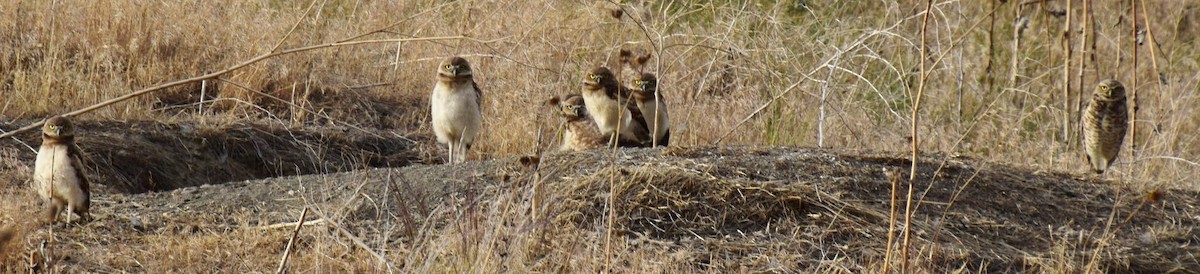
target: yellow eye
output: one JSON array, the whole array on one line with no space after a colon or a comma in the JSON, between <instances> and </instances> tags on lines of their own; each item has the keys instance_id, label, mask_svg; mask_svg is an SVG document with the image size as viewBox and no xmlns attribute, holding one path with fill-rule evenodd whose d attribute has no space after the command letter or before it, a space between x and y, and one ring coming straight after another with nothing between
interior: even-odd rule
<instances>
[{"instance_id":1,"label":"yellow eye","mask_svg":"<svg viewBox=\"0 0 1200 274\"><path fill-rule=\"evenodd\" d=\"M453 65L446 65L445 64L444 69L449 70L453 68Z\"/></svg>"}]
</instances>

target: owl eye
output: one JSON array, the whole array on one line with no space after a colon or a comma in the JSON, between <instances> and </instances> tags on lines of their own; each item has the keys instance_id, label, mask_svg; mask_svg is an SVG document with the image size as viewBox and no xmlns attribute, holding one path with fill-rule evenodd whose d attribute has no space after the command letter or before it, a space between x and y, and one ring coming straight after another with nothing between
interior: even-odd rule
<instances>
[{"instance_id":1,"label":"owl eye","mask_svg":"<svg viewBox=\"0 0 1200 274\"><path fill-rule=\"evenodd\" d=\"M453 65L445 65L444 68L445 69L449 70L453 68Z\"/></svg>"}]
</instances>

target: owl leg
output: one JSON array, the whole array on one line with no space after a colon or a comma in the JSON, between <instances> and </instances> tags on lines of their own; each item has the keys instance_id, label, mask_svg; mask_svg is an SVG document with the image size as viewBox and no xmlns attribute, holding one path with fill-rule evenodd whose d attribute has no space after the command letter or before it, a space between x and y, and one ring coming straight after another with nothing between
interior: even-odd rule
<instances>
[{"instance_id":1,"label":"owl leg","mask_svg":"<svg viewBox=\"0 0 1200 274\"><path fill-rule=\"evenodd\" d=\"M458 150L458 155L456 160L458 160L458 163L464 163L467 152L467 149L465 145L460 143L460 146Z\"/></svg>"},{"instance_id":2,"label":"owl leg","mask_svg":"<svg viewBox=\"0 0 1200 274\"><path fill-rule=\"evenodd\" d=\"M448 142L448 158L447 163L451 164L455 163L455 149L456 145L454 141L450 141L452 142Z\"/></svg>"},{"instance_id":3,"label":"owl leg","mask_svg":"<svg viewBox=\"0 0 1200 274\"><path fill-rule=\"evenodd\" d=\"M460 153L459 157L460 163L465 162L466 156L469 152L471 145L470 143L462 143L462 147L460 149Z\"/></svg>"},{"instance_id":4,"label":"owl leg","mask_svg":"<svg viewBox=\"0 0 1200 274\"><path fill-rule=\"evenodd\" d=\"M79 220L81 221L85 221L90 219L90 216L88 208L82 204L70 204L69 207L73 213L77 214L79 216Z\"/></svg>"},{"instance_id":5,"label":"owl leg","mask_svg":"<svg viewBox=\"0 0 1200 274\"><path fill-rule=\"evenodd\" d=\"M615 131L613 133L608 136L608 148L614 148L619 146L620 134L619 132Z\"/></svg>"},{"instance_id":6,"label":"owl leg","mask_svg":"<svg viewBox=\"0 0 1200 274\"><path fill-rule=\"evenodd\" d=\"M451 146L453 147L452 154L452 159L451 163L461 163L465 162L465 158L466 152L469 147L469 144L467 144L465 139L467 132L467 128L463 127L459 132L458 137L451 141Z\"/></svg>"},{"instance_id":7,"label":"owl leg","mask_svg":"<svg viewBox=\"0 0 1200 274\"><path fill-rule=\"evenodd\" d=\"M55 198L51 198L43 211L43 215L45 223L50 224L54 223L57 217L64 207L64 202L60 200Z\"/></svg>"},{"instance_id":8,"label":"owl leg","mask_svg":"<svg viewBox=\"0 0 1200 274\"><path fill-rule=\"evenodd\" d=\"M664 147L669 146L670 136L670 131L668 128L664 133L664 134L661 141L659 145Z\"/></svg>"},{"instance_id":9,"label":"owl leg","mask_svg":"<svg viewBox=\"0 0 1200 274\"><path fill-rule=\"evenodd\" d=\"M1097 168L1098 164L1094 161L1091 155L1085 155L1087 163L1089 166L1091 171L1095 174L1099 174L1103 172L1101 169Z\"/></svg>"}]
</instances>

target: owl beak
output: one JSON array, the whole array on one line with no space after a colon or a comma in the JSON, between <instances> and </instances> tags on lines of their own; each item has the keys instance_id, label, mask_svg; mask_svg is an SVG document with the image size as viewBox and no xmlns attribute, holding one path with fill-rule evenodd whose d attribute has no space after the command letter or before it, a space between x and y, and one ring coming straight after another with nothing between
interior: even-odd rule
<instances>
[{"instance_id":1,"label":"owl beak","mask_svg":"<svg viewBox=\"0 0 1200 274\"><path fill-rule=\"evenodd\" d=\"M61 136L62 134L62 128L60 127L56 127L53 129L56 136Z\"/></svg>"}]
</instances>

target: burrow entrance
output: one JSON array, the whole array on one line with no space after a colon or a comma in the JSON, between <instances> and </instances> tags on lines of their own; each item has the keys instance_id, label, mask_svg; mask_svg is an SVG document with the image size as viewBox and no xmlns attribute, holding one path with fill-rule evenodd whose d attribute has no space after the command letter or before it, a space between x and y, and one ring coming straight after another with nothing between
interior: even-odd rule
<instances>
[{"instance_id":1,"label":"burrow entrance","mask_svg":"<svg viewBox=\"0 0 1200 274\"><path fill-rule=\"evenodd\" d=\"M88 161L90 179L94 187L109 188L113 191L127 193L170 190L185 187L273 177L335 172L375 167L399 167L425 161L418 149L425 140L402 137L386 130L365 131L351 128L309 127L286 127L276 122L237 122L221 125L203 125L195 122L169 123L147 121L137 122L79 121L77 125L79 133L78 142ZM40 144L40 133L24 133L20 139L35 148ZM15 153L18 159L32 169L35 153ZM24 145L11 141L0 142L0 147L29 151Z\"/></svg>"}]
</instances>

